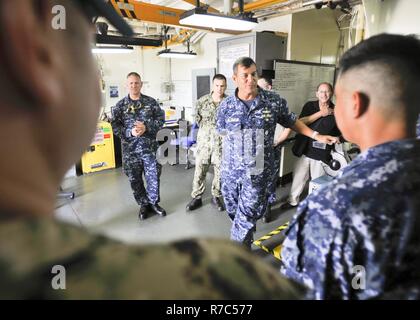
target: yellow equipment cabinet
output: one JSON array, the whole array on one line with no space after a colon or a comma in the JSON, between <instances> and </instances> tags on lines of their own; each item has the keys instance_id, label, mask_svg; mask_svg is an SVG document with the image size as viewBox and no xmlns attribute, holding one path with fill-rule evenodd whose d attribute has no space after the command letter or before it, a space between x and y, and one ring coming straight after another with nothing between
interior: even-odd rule
<instances>
[{"instance_id":1,"label":"yellow equipment cabinet","mask_svg":"<svg viewBox=\"0 0 420 320\"><path fill-rule=\"evenodd\" d=\"M94 139L87 151L82 155L81 164L83 173L89 173L94 172L101 171L106 169L115 168L115 162L114 145L112 129L111 125L107 122L101 121L98 125L95 135Z\"/></svg>"}]
</instances>

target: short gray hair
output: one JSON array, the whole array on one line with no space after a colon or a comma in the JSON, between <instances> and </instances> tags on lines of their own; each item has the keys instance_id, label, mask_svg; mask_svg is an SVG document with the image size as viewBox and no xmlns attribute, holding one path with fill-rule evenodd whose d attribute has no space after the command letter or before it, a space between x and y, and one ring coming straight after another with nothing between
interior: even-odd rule
<instances>
[{"instance_id":1,"label":"short gray hair","mask_svg":"<svg viewBox=\"0 0 420 320\"><path fill-rule=\"evenodd\" d=\"M256 64L252 58L248 57L240 57L234 62L233 67L233 73L235 74L237 73L237 69L239 65L244 66L242 67L248 68L252 66L252 65L256 65Z\"/></svg>"}]
</instances>

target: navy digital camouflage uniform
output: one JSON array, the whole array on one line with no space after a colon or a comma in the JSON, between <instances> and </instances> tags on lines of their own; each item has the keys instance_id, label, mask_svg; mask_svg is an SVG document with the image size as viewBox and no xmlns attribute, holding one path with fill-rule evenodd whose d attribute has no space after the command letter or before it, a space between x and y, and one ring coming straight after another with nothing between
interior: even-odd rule
<instances>
[{"instance_id":1,"label":"navy digital camouflage uniform","mask_svg":"<svg viewBox=\"0 0 420 320\"><path fill-rule=\"evenodd\" d=\"M282 273L311 289L309 297L319 299L353 299L388 298L393 299L420 298L420 141L415 138L385 143L366 150L357 157L331 182L312 193L300 204L287 232L281 253L284 265ZM365 289L360 289L356 275L357 266L362 266L365 271Z\"/></svg>"},{"instance_id":2,"label":"navy digital camouflage uniform","mask_svg":"<svg viewBox=\"0 0 420 320\"><path fill-rule=\"evenodd\" d=\"M142 94L139 100L133 100L128 96L119 101L112 110L112 118L111 122L114 133L121 138L123 153L123 168L129 179L134 195L135 199L140 206L158 203L160 199L159 184L160 181L161 167L156 158L156 154L158 147L158 143L156 139L157 132L162 128L165 120L164 112L160 107L156 100L148 96ZM139 121L144 122L146 129L145 133L141 136L136 137L132 136L131 131L134 126L135 121ZM143 173L147 184L145 190L143 179Z\"/></svg>"},{"instance_id":3,"label":"navy digital camouflage uniform","mask_svg":"<svg viewBox=\"0 0 420 320\"><path fill-rule=\"evenodd\" d=\"M280 275L278 271L231 241L219 240L190 239L167 244L142 246L125 244L100 236L91 235L82 229L61 223L45 218L29 218L1 219L0 227L0 299L237 299L297 299L303 296L303 288ZM53 278L64 273L52 273L52 267L59 265L65 268L65 289L52 289Z\"/></svg>"},{"instance_id":4,"label":"navy digital camouflage uniform","mask_svg":"<svg viewBox=\"0 0 420 320\"><path fill-rule=\"evenodd\" d=\"M255 230L256 221L261 218L267 208L268 193L267 186L273 175L273 166L274 160L273 145L276 122L286 127L294 126L297 116L289 112L286 101L274 92L258 89L258 94L249 109L237 96L237 89L235 94L223 100L219 107L216 128L223 137L223 148L221 172L222 193L224 198L227 213L233 222L231 230L231 239L240 242L249 241L250 234ZM252 151L258 162L258 154L263 155L263 167L261 171L255 170L256 160L245 156L243 147L237 145L238 139L246 146L252 145ZM263 145L258 141L257 132L263 132ZM252 132L252 139L249 133Z\"/></svg>"},{"instance_id":5,"label":"navy digital camouflage uniform","mask_svg":"<svg viewBox=\"0 0 420 320\"><path fill-rule=\"evenodd\" d=\"M269 180L268 185L268 193L269 191L268 199L268 203L271 205L275 203L276 199L276 191L277 183L279 176L281 157L281 151L282 145L280 144L274 147L273 146L274 159L273 168L272 172L273 172L272 178Z\"/></svg>"},{"instance_id":6,"label":"navy digital camouflage uniform","mask_svg":"<svg viewBox=\"0 0 420 320\"><path fill-rule=\"evenodd\" d=\"M275 146L273 150L274 156L273 172L272 179L269 180L268 185L268 204L272 205L275 203L276 199L276 193L277 183L279 176L280 169L281 155L281 151L282 145L280 144L276 146ZM277 133L275 130L275 139Z\"/></svg>"}]
</instances>

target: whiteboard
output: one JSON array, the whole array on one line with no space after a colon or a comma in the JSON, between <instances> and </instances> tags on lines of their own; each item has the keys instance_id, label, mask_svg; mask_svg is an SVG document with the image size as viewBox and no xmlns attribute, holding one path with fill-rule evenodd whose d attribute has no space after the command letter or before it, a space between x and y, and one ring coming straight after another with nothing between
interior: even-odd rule
<instances>
[{"instance_id":1,"label":"whiteboard","mask_svg":"<svg viewBox=\"0 0 420 320\"><path fill-rule=\"evenodd\" d=\"M234 73L232 68L234 63L238 58L243 57L250 57L250 43L242 43L228 46L220 47L219 52L219 73L223 74L226 78L230 79Z\"/></svg>"}]
</instances>

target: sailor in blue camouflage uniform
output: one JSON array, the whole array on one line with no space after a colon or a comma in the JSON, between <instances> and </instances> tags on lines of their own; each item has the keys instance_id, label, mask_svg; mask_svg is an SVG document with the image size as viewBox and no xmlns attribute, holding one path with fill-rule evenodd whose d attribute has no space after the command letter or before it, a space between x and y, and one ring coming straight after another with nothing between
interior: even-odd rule
<instances>
[{"instance_id":1,"label":"sailor in blue camouflage uniform","mask_svg":"<svg viewBox=\"0 0 420 320\"><path fill-rule=\"evenodd\" d=\"M166 216L166 211L158 204L160 200L159 183L161 171L161 165L156 158L156 154L158 147L158 143L156 139L157 132L161 129L165 121L164 112L160 107L156 100L141 93L142 82L139 74L135 72L130 72L127 77L127 86L129 90L129 94L124 98L118 102L116 106L112 109L112 125L114 133L121 138L123 150L123 162L124 170L128 177L136 200L140 207L139 216L141 220L147 218L148 212L152 211L161 216ZM146 181L146 189L144 186L143 173Z\"/></svg>"},{"instance_id":2,"label":"sailor in blue camouflage uniform","mask_svg":"<svg viewBox=\"0 0 420 320\"><path fill-rule=\"evenodd\" d=\"M382 34L370 38L349 50L340 60L340 72L336 86L336 103L335 114L338 126L346 139L359 145L362 153L331 182L312 193L305 201L300 204L287 232L281 253L284 264L282 274L307 286L310 290L309 298L322 299L420 299L420 142L415 135L420 95L420 41L413 37L397 35Z\"/></svg>"},{"instance_id":3,"label":"sailor in blue camouflage uniform","mask_svg":"<svg viewBox=\"0 0 420 320\"><path fill-rule=\"evenodd\" d=\"M257 87L257 74L255 62L250 57L241 57L233 65L233 79L238 87L234 94L221 102L217 116L216 130L223 136L223 150L221 172L222 193L224 198L227 212L233 223L231 230L231 239L242 243L249 247L251 243L257 220L262 217L266 209L268 197L267 185L272 178L273 173L274 153L273 146L276 123L279 123L285 127L290 127L308 136L314 135L315 132L296 119L296 115L289 112L286 100L282 98L276 93L263 90ZM317 135L316 139L329 143L336 142L336 137Z\"/></svg>"}]
</instances>

